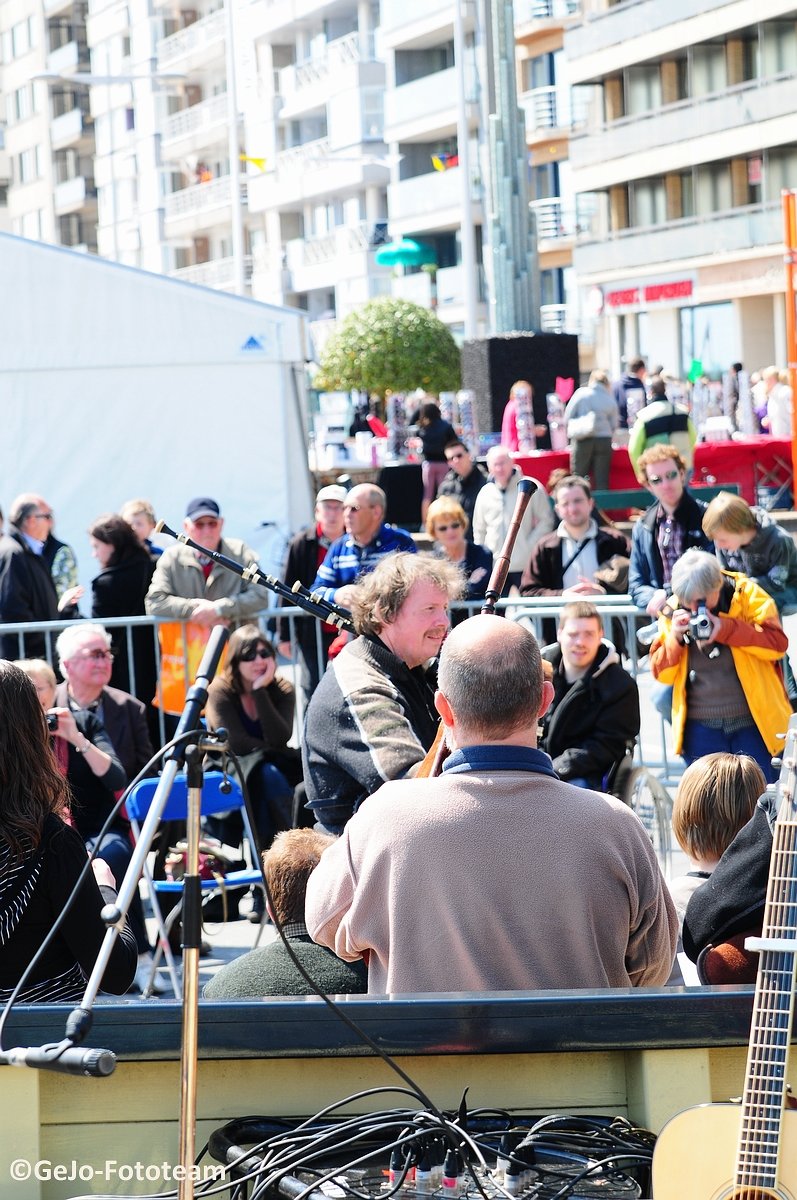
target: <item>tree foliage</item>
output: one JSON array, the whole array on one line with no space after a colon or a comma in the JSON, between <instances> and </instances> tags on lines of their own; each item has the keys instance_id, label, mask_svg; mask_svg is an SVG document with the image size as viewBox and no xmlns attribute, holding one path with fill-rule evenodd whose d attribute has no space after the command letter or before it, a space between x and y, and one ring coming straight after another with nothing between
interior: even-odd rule
<instances>
[{"instance_id":1,"label":"tree foliage","mask_svg":"<svg viewBox=\"0 0 797 1200\"><path fill-rule=\"evenodd\" d=\"M458 348L448 329L431 311L405 300L385 297L370 301L344 319L339 328L328 340L321 357L320 370L315 380L315 387L330 391L348 391L354 389L384 398L387 392L408 392L420 387L432 393L456 390L460 384L460 357Z\"/></svg>"}]
</instances>

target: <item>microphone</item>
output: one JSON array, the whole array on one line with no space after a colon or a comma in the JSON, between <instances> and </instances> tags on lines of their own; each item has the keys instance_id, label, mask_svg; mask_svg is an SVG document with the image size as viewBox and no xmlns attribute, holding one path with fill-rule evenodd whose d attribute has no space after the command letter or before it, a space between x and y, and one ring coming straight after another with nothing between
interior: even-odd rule
<instances>
[{"instance_id":1,"label":"microphone","mask_svg":"<svg viewBox=\"0 0 797 1200\"><path fill-rule=\"evenodd\" d=\"M75 1047L68 1047L58 1053L61 1044L50 1044L40 1047L14 1047L0 1054L0 1060L11 1066L49 1070L66 1074L91 1077L106 1077L114 1072L117 1060L113 1052L101 1049L82 1049Z\"/></svg>"}]
</instances>

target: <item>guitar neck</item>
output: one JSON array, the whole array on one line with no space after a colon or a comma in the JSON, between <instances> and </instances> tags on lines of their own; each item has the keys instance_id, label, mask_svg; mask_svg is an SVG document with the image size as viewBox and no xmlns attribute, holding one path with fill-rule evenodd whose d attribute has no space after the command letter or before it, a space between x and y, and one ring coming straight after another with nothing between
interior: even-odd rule
<instances>
[{"instance_id":1,"label":"guitar neck","mask_svg":"<svg viewBox=\"0 0 797 1200\"><path fill-rule=\"evenodd\" d=\"M786 1067L793 1023L797 945L797 814L794 810L795 780L795 735L791 725L779 783L781 798L774 836L761 942L778 943L773 947L761 949L757 977L743 1101L735 1183L737 1187L774 1188L777 1180L781 1127L786 1095Z\"/></svg>"}]
</instances>

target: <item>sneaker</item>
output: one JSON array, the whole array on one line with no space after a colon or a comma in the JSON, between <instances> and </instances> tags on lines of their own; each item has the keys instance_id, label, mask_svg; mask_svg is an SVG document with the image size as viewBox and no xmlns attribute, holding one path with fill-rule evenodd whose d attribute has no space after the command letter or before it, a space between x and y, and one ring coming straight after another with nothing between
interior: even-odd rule
<instances>
[{"instance_id":1,"label":"sneaker","mask_svg":"<svg viewBox=\"0 0 797 1200\"><path fill-rule=\"evenodd\" d=\"M144 953L139 955L137 967L133 983L128 991L140 993L143 998L162 996L171 990L159 977L156 971L150 983L150 977L152 966L152 958L150 954Z\"/></svg>"}]
</instances>

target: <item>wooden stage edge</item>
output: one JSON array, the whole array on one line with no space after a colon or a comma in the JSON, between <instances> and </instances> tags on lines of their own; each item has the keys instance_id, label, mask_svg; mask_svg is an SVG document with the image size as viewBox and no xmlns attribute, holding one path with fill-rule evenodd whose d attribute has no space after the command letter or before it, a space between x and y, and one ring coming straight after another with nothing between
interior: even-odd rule
<instances>
[{"instance_id":1,"label":"wooden stage edge","mask_svg":"<svg viewBox=\"0 0 797 1200\"><path fill-rule=\"evenodd\" d=\"M439 1107L456 1108L467 1086L469 1105L543 1114L558 1111L621 1114L658 1132L671 1115L695 1104L726 1099L741 1092L752 1005L753 988L699 988L665 990L427 995L376 1000L365 996L343 1000L346 1011L385 1050L393 1054ZM0 1195L11 1200L59 1200L93 1190L74 1181L32 1177L10 1182L14 1159L84 1166L101 1172L105 1163L175 1164L180 1093L180 1005L161 1001L147 1004L113 1003L98 1006L89 1045L115 1051L120 1061L112 1077L96 1080L6 1067L1 1073L0 1110L5 1136L0 1143ZM368 1087L402 1087L401 1080L315 997L201 1005L197 1145L224 1122L247 1115L306 1116ZM32 1005L11 1015L3 1044L32 1046L61 1039L69 1008ZM384 1094L351 1104L346 1111L418 1106L401 1094ZM92 1189L120 1195L153 1190L151 1185L120 1182L97 1174Z\"/></svg>"}]
</instances>

